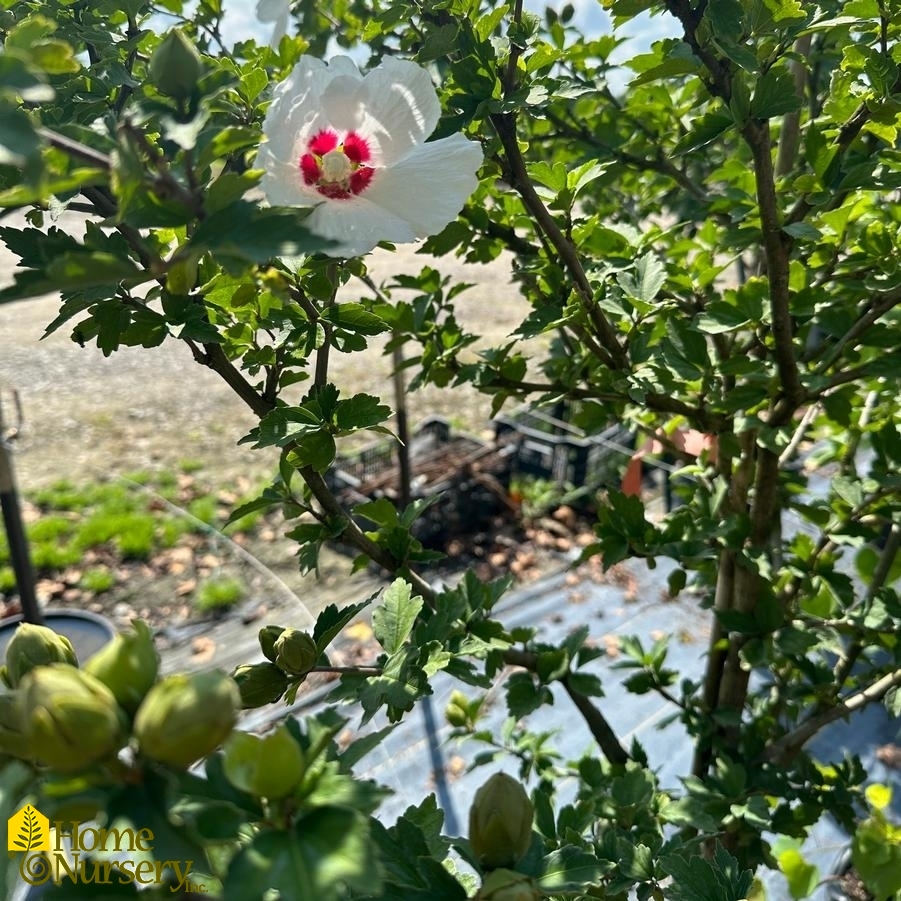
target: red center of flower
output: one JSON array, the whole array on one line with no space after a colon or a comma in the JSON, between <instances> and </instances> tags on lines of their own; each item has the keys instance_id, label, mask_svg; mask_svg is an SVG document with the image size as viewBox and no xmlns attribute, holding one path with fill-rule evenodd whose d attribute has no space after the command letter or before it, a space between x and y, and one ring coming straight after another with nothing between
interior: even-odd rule
<instances>
[{"instance_id":1,"label":"red center of flower","mask_svg":"<svg viewBox=\"0 0 901 901\"><path fill-rule=\"evenodd\" d=\"M365 139L353 132L347 133L342 142L333 130L321 130L308 141L307 152L301 156L300 167L305 185L314 186L322 196L334 199L348 199L362 193L372 180L374 169L367 165L371 158L371 152Z\"/></svg>"}]
</instances>

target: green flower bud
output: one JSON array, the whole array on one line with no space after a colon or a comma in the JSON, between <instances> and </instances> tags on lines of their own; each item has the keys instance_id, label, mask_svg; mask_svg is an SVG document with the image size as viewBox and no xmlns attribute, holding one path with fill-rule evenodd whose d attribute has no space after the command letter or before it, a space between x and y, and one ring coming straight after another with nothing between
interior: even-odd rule
<instances>
[{"instance_id":1,"label":"green flower bud","mask_svg":"<svg viewBox=\"0 0 901 901\"><path fill-rule=\"evenodd\" d=\"M181 259L175 260L168 268L166 280L166 288L172 294L178 296L184 296L189 294L197 284L198 270L198 259L196 255L191 254Z\"/></svg>"},{"instance_id":2,"label":"green flower bud","mask_svg":"<svg viewBox=\"0 0 901 901\"><path fill-rule=\"evenodd\" d=\"M309 633L294 629L284 629L274 645L276 656L275 662L283 671L292 676L304 676L312 669L319 657L319 653L315 642Z\"/></svg>"},{"instance_id":3,"label":"green flower bud","mask_svg":"<svg viewBox=\"0 0 901 901\"><path fill-rule=\"evenodd\" d=\"M9 642L6 651L6 678L10 686L15 688L26 674L36 667L54 663L65 663L74 666L78 665L75 652L69 639L56 633L49 627L27 623L20 623Z\"/></svg>"},{"instance_id":4,"label":"green flower bud","mask_svg":"<svg viewBox=\"0 0 901 901\"><path fill-rule=\"evenodd\" d=\"M243 709L257 708L278 701L287 689L288 685L288 679L284 672L273 663L266 662L250 665L242 665L236 668L232 675L239 689Z\"/></svg>"},{"instance_id":5,"label":"green flower bud","mask_svg":"<svg viewBox=\"0 0 901 901\"><path fill-rule=\"evenodd\" d=\"M504 773L495 773L476 792L469 816L469 838L472 849L485 869L509 868L525 855L531 843L534 808L521 783Z\"/></svg>"},{"instance_id":6,"label":"green flower bud","mask_svg":"<svg viewBox=\"0 0 901 901\"><path fill-rule=\"evenodd\" d=\"M160 680L151 688L138 709L134 722L134 734L143 752L152 759L183 769L212 752L231 732L236 722L241 700L237 686L231 677L220 671L202 673L173 675Z\"/></svg>"},{"instance_id":7,"label":"green flower bud","mask_svg":"<svg viewBox=\"0 0 901 901\"><path fill-rule=\"evenodd\" d=\"M60 773L75 773L115 754L124 742L126 732L122 713L109 689L94 677L68 664L56 663L36 668L26 675L19 687L26 745L37 760Z\"/></svg>"},{"instance_id":8,"label":"green flower bud","mask_svg":"<svg viewBox=\"0 0 901 901\"><path fill-rule=\"evenodd\" d=\"M493 871L485 878L477 896L477 901L539 901L542 897L542 893L530 878L522 874L506 869L499 869Z\"/></svg>"},{"instance_id":9,"label":"green flower bud","mask_svg":"<svg viewBox=\"0 0 901 901\"><path fill-rule=\"evenodd\" d=\"M259 641L263 655L272 663L276 663L276 658L275 643L285 629L281 626L273 625L268 625L260 629L258 636Z\"/></svg>"},{"instance_id":10,"label":"green flower bud","mask_svg":"<svg viewBox=\"0 0 901 901\"><path fill-rule=\"evenodd\" d=\"M25 723L24 712L21 702L21 692L0 692L0 753L10 755L19 759L26 760L32 760L32 752L25 734Z\"/></svg>"},{"instance_id":11,"label":"green flower bud","mask_svg":"<svg viewBox=\"0 0 901 901\"><path fill-rule=\"evenodd\" d=\"M284 798L294 790L301 780L305 771L305 763L301 747L283 724L268 736L260 737L247 733L236 731L231 734L224 747L224 772L226 777L236 788L262 798L273 799Z\"/></svg>"},{"instance_id":12,"label":"green flower bud","mask_svg":"<svg viewBox=\"0 0 901 901\"><path fill-rule=\"evenodd\" d=\"M451 695L449 702L445 710L445 717L450 725L456 727L460 728L471 725L471 721L469 709L469 700L466 695L458 690L454 690Z\"/></svg>"},{"instance_id":13,"label":"green flower bud","mask_svg":"<svg viewBox=\"0 0 901 901\"><path fill-rule=\"evenodd\" d=\"M83 670L98 679L110 689L120 706L132 716L155 681L159 670L159 656L154 646L152 632L144 622L136 621L132 630L117 634L84 664Z\"/></svg>"},{"instance_id":14,"label":"green flower bud","mask_svg":"<svg viewBox=\"0 0 901 901\"><path fill-rule=\"evenodd\" d=\"M178 99L188 99L196 93L198 82L204 72L200 57L195 48L179 29L171 29L154 51L150 58L149 69L150 80L162 94Z\"/></svg>"}]
</instances>

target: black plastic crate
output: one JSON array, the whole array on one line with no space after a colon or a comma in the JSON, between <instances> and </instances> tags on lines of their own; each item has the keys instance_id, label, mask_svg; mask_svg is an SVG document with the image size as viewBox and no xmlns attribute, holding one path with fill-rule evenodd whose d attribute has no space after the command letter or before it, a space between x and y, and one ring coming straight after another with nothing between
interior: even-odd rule
<instances>
[{"instance_id":1,"label":"black plastic crate","mask_svg":"<svg viewBox=\"0 0 901 901\"><path fill-rule=\"evenodd\" d=\"M413 499L438 496L436 500L414 524L413 533L427 547L441 547L450 537L484 529L503 508L503 499L509 478L509 451L467 435L454 435L447 420L434 416L422 424L410 438L411 494ZM399 475L396 440L388 439L366 447L352 455L338 458L325 477L331 491L346 508L382 497L397 501ZM368 528L370 523L359 521L361 527Z\"/></svg>"},{"instance_id":2,"label":"black plastic crate","mask_svg":"<svg viewBox=\"0 0 901 901\"><path fill-rule=\"evenodd\" d=\"M494 421L495 440L513 446L512 473L546 479L573 489L570 498L582 497L601 488L619 486L627 464L634 451L634 434L624 425L614 422L598 433L590 435L564 420L565 410L557 408L552 412L540 408L524 406L508 414L496 417Z\"/></svg>"}]
</instances>

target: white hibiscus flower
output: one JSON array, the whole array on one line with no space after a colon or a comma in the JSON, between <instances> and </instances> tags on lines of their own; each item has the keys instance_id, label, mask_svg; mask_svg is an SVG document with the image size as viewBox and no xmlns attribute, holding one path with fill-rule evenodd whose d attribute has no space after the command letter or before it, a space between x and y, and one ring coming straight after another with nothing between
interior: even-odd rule
<instances>
[{"instance_id":1,"label":"white hibiscus flower","mask_svg":"<svg viewBox=\"0 0 901 901\"><path fill-rule=\"evenodd\" d=\"M454 219L478 183L475 173L482 161L481 147L459 133L425 144L439 120L440 104L428 73L413 62L388 58L364 76L350 58L340 56L327 63L304 55L287 79L277 86L263 126L268 141L259 148L258 165L265 171L261 185L271 205L316 206L305 224L315 233L339 243L326 253L336 257L352 257L367 253L381 240L404 244L436 233Z\"/></svg>"},{"instance_id":2,"label":"white hibiscus flower","mask_svg":"<svg viewBox=\"0 0 901 901\"><path fill-rule=\"evenodd\" d=\"M263 23L275 22L274 30L269 44L273 49L277 49L283 37L287 32L291 4L289 0L258 0L256 8L256 18Z\"/></svg>"}]
</instances>

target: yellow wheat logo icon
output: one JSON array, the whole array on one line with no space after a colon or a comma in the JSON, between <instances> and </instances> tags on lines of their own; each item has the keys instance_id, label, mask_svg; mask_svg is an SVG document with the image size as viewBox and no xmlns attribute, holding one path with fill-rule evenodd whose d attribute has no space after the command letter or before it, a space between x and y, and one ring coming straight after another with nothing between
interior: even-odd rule
<instances>
[{"instance_id":1,"label":"yellow wheat logo icon","mask_svg":"<svg viewBox=\"0 0 901 901\"><path fill-rule=\"evenodd\" d=\"M8 820L8 852L19 852L50 851L49 820L31 805L27 805L16 814Z\"/></svg>"}]
</instances>

